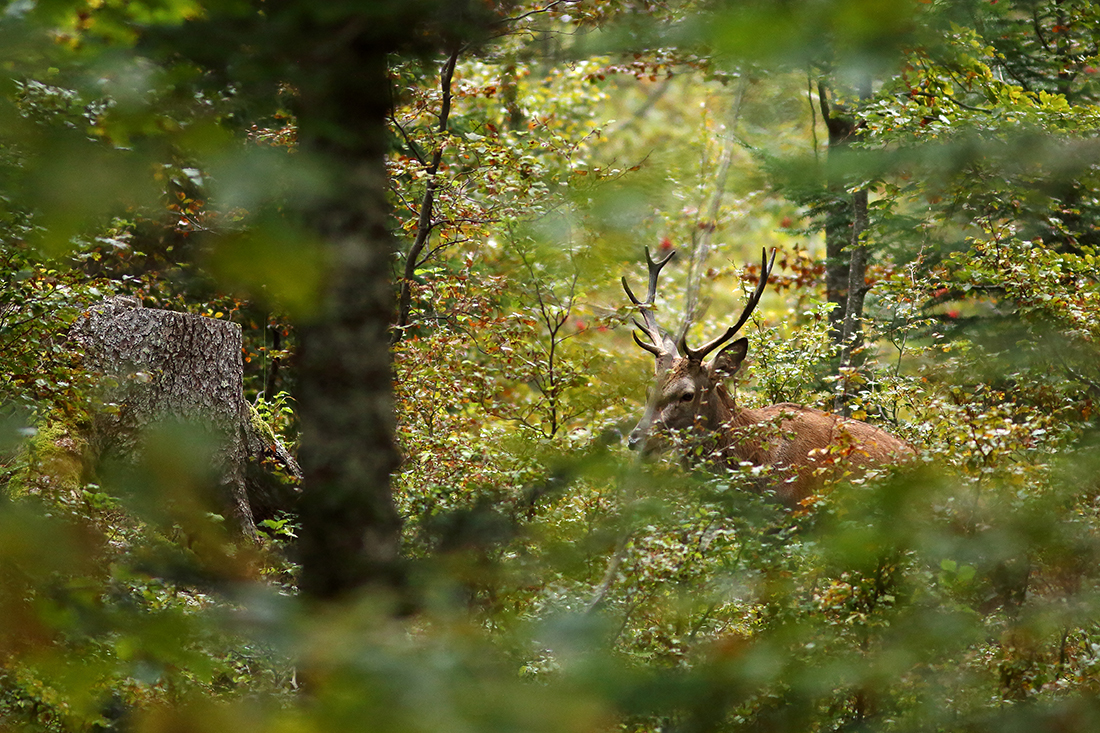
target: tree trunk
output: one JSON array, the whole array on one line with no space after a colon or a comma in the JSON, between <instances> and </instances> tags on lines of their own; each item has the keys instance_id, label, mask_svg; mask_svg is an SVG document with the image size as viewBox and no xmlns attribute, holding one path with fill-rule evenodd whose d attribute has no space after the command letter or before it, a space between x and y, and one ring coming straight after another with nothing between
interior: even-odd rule
<instances>
[{"instance_id":1,"label":"tree trunk","mask_svg":"<svg viewBox=\"0 0 1100 733\"><path fill-rule=\"evenodd\" d=\"M277 49L280 60L290 54L297 93L295 104L300 154L326 173L326 188L301 201L298 215L324 247L327 271L316 315L300 325L298 408L302 427L301 456L304 478L300 517L301 590L316 600L343 599L368 587L402 595L406 584L399 552L402 522L392 496L390 474L398 465L389 331L395 316L390 274L395 246L387 228L390 220L385 159L390 146L387 122L391 99L387 65L391 52L462 48L465 40L500 22L496 4L470 0L433 0L424 4L393 0L311 6L291 0L268 0L266 16L275 28L290 33ZM446 130L446 110L441 110L440 129ZM430 198L421 209L430 213Z\"/></svg>"},{"instance_id":2,"label":"tree trunk","mask_svg":"<svg viewBox=\"0 0 1100 733\"><path fill-rule=\"evenodd\" d=\"M340 74L316 72L317 85L302 89L298 111L300 145L304 153L320 161L333 174L333 186L323 203L304 215L326 244L328 271L319 319L302 325L298 401L302 430L301 454L304 474L300 540L302 592L318 599L338 599L364 587L399 589L404 585L399 556L401 521L392 498L390 474L398 465L394 420L389 327L394 313L389 274L393 243L386 228L387 216L385 157L387 98L386 54L371 44L352 41L324 62Z\"/></svg>"},{"instance_id":3,"label":"tree trunk","mask_svg":"<svg viewBox=\"0 0 1100 733\"><path fill-rule=\"evenodd\" d=\"M867 289L865 281L868 253L863 235L868 225L868 190L864 185L851 194L851 228L848 244L848 266L846 291L840 337L841 351L840 360L841 390L837 397L836 409L846 417L850 415L849 399L852 370L858 367L861 361L862 329L861 321ZM857 92L861 103L871 96L871 78L865 74L859 79ZM859 134L858 127L849 134L849 139Z\"/></svg>"},{"instance_id":4,"label":"tree trunk","mask_svg":"<svg viewBox=\"0 0 1100 733\"><path fill-rule=\"evenodd\" d=\"M830 313L831 332L836 343L841 343L843 326L846 311L849 274L849 257L846 250L852 239L852 199L846 192L846 177L838 172L856 129L852 119L841 115L829 105L827 88L823 82L818 82L819 105L828 131L828 156L829 168L825 222L826 260L825 280L827 301L836 305Z\"/></svg>"},{"instance_id":5,"label":"tree trunk","mask_svg":"<svg viewBox=\"0 0 1100 733\"><path fill-rule=\"evenodd\" d=\"M118 412L100 411L94 416L89 442L95 460L112 455L132 460L141 454L143 437L148 428L161 421L178 420L196 424L213 433L217 442L216 467L225 499L244 536L256 539L256 526L245 483L245 469L251 450L260 445L249 437L251 420L248 405L244 402L241 328L235 323L177 312L143 308L135 298L116 297L90 308L71 330L72 338L84 348L88 367L110 378L103 397L119 406Z\"/></svg>"},{"instance_id":6,"label":"tree trunk","mask_svg":"<svg viewBox=\"0 0 1100 733\"><path fill-rule=\"evenodd\" d=\"M841 336L842 349L840 358L841 390L837 397L835 409L846 417L850 415L848 400L850 389L849 379L853 368L857 368L861 360L859 356L862 343L862 329L860 323L862 317L864 301L867 291L865 280L867 260L867 248L861 237L867 225L867 214L868 194L865 188L853 193L853 216L852 239L850 245L849 277Z\"/></svg>"}]
</instances>

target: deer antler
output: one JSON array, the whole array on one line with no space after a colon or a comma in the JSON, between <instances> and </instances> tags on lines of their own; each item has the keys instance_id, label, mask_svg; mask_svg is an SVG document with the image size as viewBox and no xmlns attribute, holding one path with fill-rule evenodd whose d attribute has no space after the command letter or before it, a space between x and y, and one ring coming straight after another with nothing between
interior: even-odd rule
<instances>
[{"instance_id":1,"label":"deer antler","mask_svg":"<svg viewBox=\"0 0 1100 733\"><path fill-rule=\"evenodd\" d=\"M686 341L686 330L679 343L679 351L686 357L692 360L701 362L705 357L735 335L748 319L756 307L767 284L777 252L774 248L769 262L767 255L766 248L762 248L762 269L759 281L754 292L750 298L737 322L723 334L707 343L697 350L688 347Z\"/></svg>"},{"instance_id":2,"label":"deer antler","mask_svg":"<svg viewBox=\"0 0 1100 733\"><path fill-rule=\"evenodd\" d=\"M639 338L637 332L632 333L635 342L643 349L653 354L657 360L657 370L661 371L670 367L676 355L676 346L673 340L661 330L656 321L654 307L658 278L661 270L676 254L675 249L662 259L654 261L647 246L645 250L649 273L649 280L646 301L640 301L632 291L625 276L622 277L622 283L625 291L631 302L639 307L644 323L634 319L634 323L649 339L648 343Z\"/></svg>"}]
</instances>

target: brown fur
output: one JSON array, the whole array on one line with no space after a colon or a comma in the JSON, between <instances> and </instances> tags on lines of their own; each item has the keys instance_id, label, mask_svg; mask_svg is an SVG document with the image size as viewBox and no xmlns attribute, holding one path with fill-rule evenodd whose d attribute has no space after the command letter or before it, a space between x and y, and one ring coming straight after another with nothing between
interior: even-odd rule
<instances>
[{"instance_id":1,"label":"brown fur","mask_svg":"<svg viewBox=\"0 0 1100 733\"><path fill-rule=\"evenodd\" d=\"M795 505L819 489L826 477L896 462L914 454L910 445L873 425L791 403L782 403L758 409L739 408L722 383L739 370L747 351L747 340L742 338L727 346L708 363L678 355L664 374L658 374L658 388L652 395L643 418L631 436L631 446L642 444L647 453L667 447L670 430L700 438L694 442L708 458L733 467L745 462L776 469L772 487L786 504Z\"/></svg>"}]
</instances>

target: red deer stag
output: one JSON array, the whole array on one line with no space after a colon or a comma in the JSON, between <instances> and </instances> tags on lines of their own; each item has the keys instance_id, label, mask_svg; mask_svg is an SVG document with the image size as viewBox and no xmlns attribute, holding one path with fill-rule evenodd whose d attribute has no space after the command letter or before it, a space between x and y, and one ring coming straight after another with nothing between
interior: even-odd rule
<instances>
[{"instance_id":1,"label":"red deer stag","mask_svg":"<svg viewBox=\"0 0 1100 733\"><path fill-rule=\"evenodd\" d=\"M895 462L913 454L910 445L872 425L792 403L782 403L758 409L740 408L723 383L739 371L747 353L748 339L740 338L726 346L707 362L703 360L736 334L754 311L766 286L775 258L774 250L770 262L764 250L760 280L736 324L697 350L686 345L686 326L678 343L656 323L654 304L659 273L675 252L656 262L646 248L650 280L645 301L638 300L623 277L625 293L640 312L643 320L634 322L648 340L633 333L636 344L656 357L656 385L650 394L643 417L629 438L630 446L648 453L669 447L673 434L684 436L699 455L732 467L745 462L775 469L774 489L781 500L792 507L819 488L826 475L844 466L853 470Z\"/></svg>"}]
</instances>

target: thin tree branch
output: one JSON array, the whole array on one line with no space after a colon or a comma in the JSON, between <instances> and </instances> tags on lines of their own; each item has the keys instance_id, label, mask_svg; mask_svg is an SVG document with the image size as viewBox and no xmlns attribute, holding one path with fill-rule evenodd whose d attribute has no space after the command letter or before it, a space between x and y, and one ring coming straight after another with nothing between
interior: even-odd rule
<instances>
[{"instance_id":1,"label":"thin tree branch","mask_svg":"<svg viewBox=\"0 0 1100 733\"><path fill-rule=\"evenodd\" d=\"M397 322L391 337L391 344L397 344L404 336L411 314L412 283L420 255L427 243L431 233L435 193L438 185L438 172L442 159L452 101L451 83L457 62L463 47L459 46L453 50L442 67L440 78L440 86L442 94L441 106L438 116L438 131L440 138L426 171L427 182L420 208L416 237L406 258L400 296Z\"/></svg>"},{"instance_id":2,"label":"thin tree branch","mask_svg":"<svg viewBox=\"0 0 1100 733\"><path fill-rule=\"evenodd\" d=\"M579 2L579 0L556 0L543 7L529 11L518 16L502 19L495 22L498 25L517 22L531 16L538 14L545 13L557 6L561 4L569 4Z\"/></svg>"},{"instance_id":3,"label":"thin tree branch","mask_svg":"<svg viewBox=\"0 0 1100 733\"><path fill-rule=\"evenodd\" d=\"M970 111L979 112L985 114L989 114L993 111L991 110L966 104L949 95L944 94L938 95L917 90L910 92L903 92L898 96L921 96L934 99L936 98L945 99L959 107Z\"/></svg>"},{"instance_id":4,"label":"thin tree branch","mask_svg":"<svg viewBox=\"0 0 1100 733\"><path fill-rule=\"evenodd\" d=\"M466 242L473 241L468 237L462 237L464 238L453 239L446 242L442 243L431 249L418 261L416 266L418 269L428 262L437 254L442 250L454 245Z\"/></svg>"},{"instance_id":5,"label":"thin tree branch","mask_svg":"<svg viewBox=\"0 0 1100 733\"><path fill-rule=\"evenodd\" d=\"M393 125L400 133L413 157L422 165L427 165L427 164L419 147L409 135L405 129L400 123L393 112L395 105L391 105L390 121Z\"/></svg>"},{"instance_id":6,"label":"thin tree branch","mask_svg":"<svg viewBox=\"0 0 1100 733\"><path fill-rule=\"evenodd\" d=\"M747 83L747 76L742 73L731 112L726 135L715 180L715 189L705 220L698 222L698 226L693 228L693 232L700 232L692 250L688 275L683 320L675 335L678 344L697 315L698 303L698 294L701 288L702 271L709 252L712 238L715 230L736 145L737 145L735 131L738 124Z\"/></svg>"}]
</instances>

